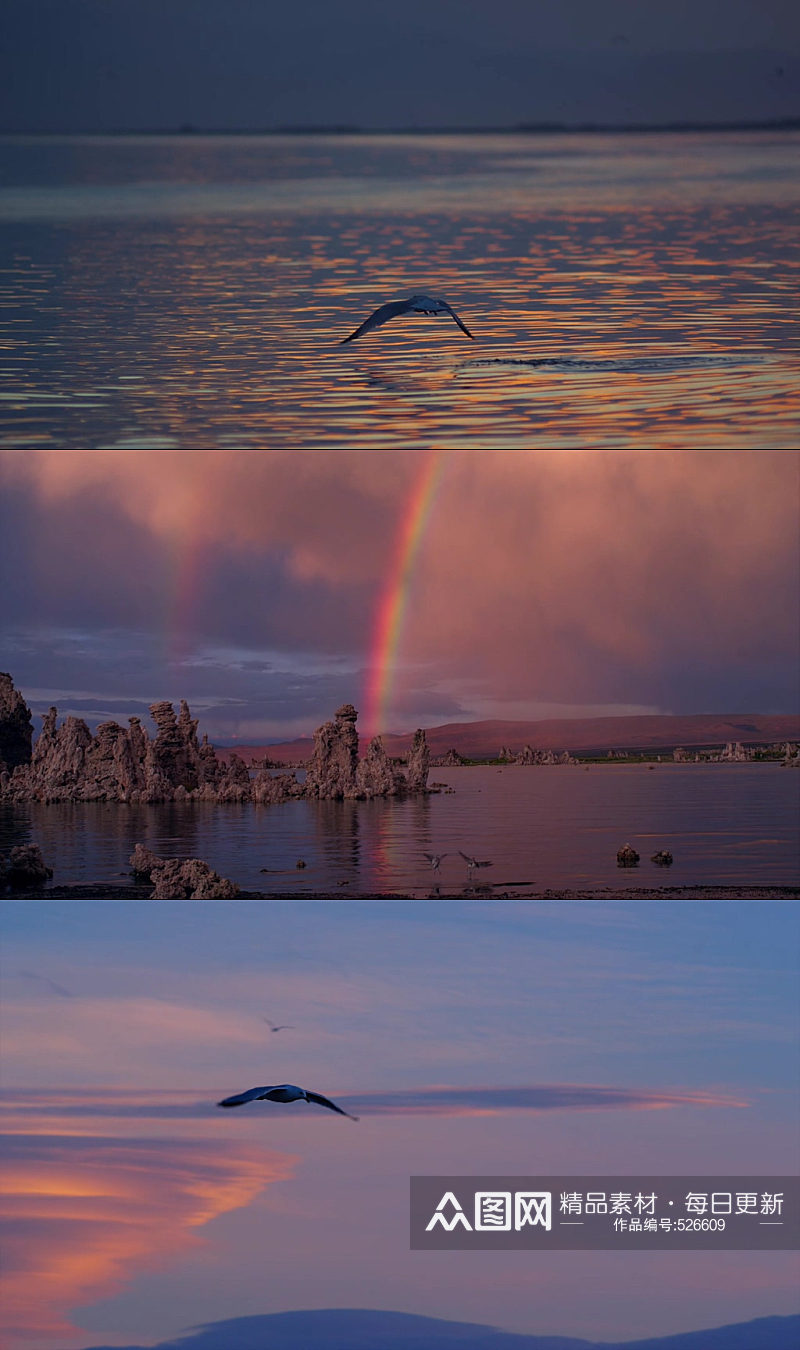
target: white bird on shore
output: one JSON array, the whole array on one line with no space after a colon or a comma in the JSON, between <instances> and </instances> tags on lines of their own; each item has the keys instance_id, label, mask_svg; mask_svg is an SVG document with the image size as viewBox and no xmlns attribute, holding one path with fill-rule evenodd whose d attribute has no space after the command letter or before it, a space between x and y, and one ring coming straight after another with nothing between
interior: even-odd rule
<instances>
[{"instance_id":1,"label":"white bird on shore","mask_svg":"<svg viewBox=\"0 0 800 1350\"><path fill-rule=\"evenodd\" d=\"M475 339L448 303L442 299L416 293L406 300L389 302L381 306L354 331L339 344L342 345L360 337L396 317L407 314L417 314L432 315L449 314L468 338Z\"/></svg>"},{"instance_id":2,"label":"white bird on shore","mask_svg":"<svg viewBox=\"0 0 800 1350\"><path fill-rule=\"evenodd\" d=\"M451 855L447 853L437 854L432 854L425 852L424 855L431 865L433 872L438 873L440 869L440 864L443 859Z\"/></svg>"},{"instance_id":3,"label":"white bird on shore","mask_svg":"<svg viewBox=\"0 0 800 1350\"><path fill-rule=\"evenodd\" d=\"M282 1103L288 1103L302 1100L319 1104L353 1120L359 1119L345 1111L323 1095L305 1090L295 1085L282 1085L255 1087L243 1093L229 1097L217 1103L219 1107L230 1108L258 1100L266 1100Z\"/></svg>"},{"instance_id":4,"label":"white bird on shore","mask_svg":"<svg viewBox=\"0 0 800 1350\"><path fill-rule=\"evenodd\" d=\"M472 856L466 854L459 850L459 854L466 861L468 868L468 876L471 880L475 869L485 868L493 865L492 860L479 860Z\"/></svg>"}]
</instances>

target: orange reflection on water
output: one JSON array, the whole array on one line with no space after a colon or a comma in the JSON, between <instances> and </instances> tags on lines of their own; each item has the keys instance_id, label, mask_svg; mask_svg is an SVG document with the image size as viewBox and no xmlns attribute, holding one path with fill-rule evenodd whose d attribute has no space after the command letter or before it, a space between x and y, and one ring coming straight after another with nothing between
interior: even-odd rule
<instances>
[{"instance_id":1,"label":"orange reflection on water","mask_svg":"<svg viewBox=\"0 0 800 1350\"><path fill-rule=\"evenodd\" d=\"M787 165L796 139L717 137L463 138L421 147L413 138L343 139L334 147L229 142L224 160L212 143L152 146L153 178L167 188L205 181L204 195L165 220L154 205L145 227L122 214L106 229L82 219L75 224L68 257L43 255L36 268L13 276L12 299L26 315L33 301L55 316L47 332L51 359L43 367L36 333L21 329L19 380L5 407L17 444L104 448L395 447L509 448L640 445L650 448L795 444L800 417L791 344L797 342L792 289L795 195ZM464 317L477 341L467 342L449 321L403 318L343 349L338 344L377 304L415 290L444 294ZM479 357L578 362L563 379L543 369L485 372L479 383L458 378L461 364ZM695 361L681 370L659 368L630 380L623 362L641 356ZM602 378L579 364L600 358L620 365ZM235 184L259 184L262 197L242 202ZM708 370L709 353L731 358L734 368ZM773 156L775 179L763 174Z\"/></svg>"}]
</instances>

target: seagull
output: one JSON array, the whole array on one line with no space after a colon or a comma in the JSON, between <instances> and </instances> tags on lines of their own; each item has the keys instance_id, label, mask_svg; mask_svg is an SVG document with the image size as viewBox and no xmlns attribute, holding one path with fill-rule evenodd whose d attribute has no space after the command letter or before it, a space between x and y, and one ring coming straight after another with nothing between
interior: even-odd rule
<instances>
[{"instance_id":1,"label":"seagull","mask_svg":"<svg viewBox=\"0 0 800 1350\"><path fill-rule=\"evenodd\" d=\"M305 1090L295 1085L285 1085L255 1087L243 1093L229 1097L217 1103L219 1107L229 1108L239 1106L255 1100L268 1100L283 1103L287 1103L302 1100L319 1104L353 1120L359 1120L322 1095Z\"/></svg>"},{"instance_id":2,"label":"seagull","mask_svg":"<svg viewBox=\"0 0 800 1350\"><path fill-rule=\"evenodd\" d=\"M425 852L424 855L431 865L433 872L439 873L440 868L440 864L443 859L450 855L448 853L436 854L432 854Z\"/></svg>"},{"instance_id":3,"label":"seagull","mask_svg":"<svg viewBox=\"0 0 800 1350\"><path fill-rule=\"evenodd\" d=\"M409 299L390 302L381 306L352 333L339 344L342 345L362 336L393 318L412 313L431 315L449 314L468 338L475 339L448 303L442 299L418 294L414 294Z\"/></svg>"},{"instance_id":4,"label":"seagull","mask_svg":"<svg viewBox=\"0 0 800 1350\"><path fill-rule=\"evenodd\" d=\"M296 1029L290 1024L272 1024L269 1018L263 1017L262 1019L269 1027L272 1033L277 1032L283 1029Z\"/></svg>"},{"instance_id":5,"label":"seagull","mask_svg":"<svg viewBox=\"0 0 800 1350\"><path fill-rule=\"evenodd\" d=\"M471 880L475 868L485 868L493 865L492 860L481 860L465 854L459 849L459 854L466 861L468 868L468 874Z\"/></svg>"}]
</instances>

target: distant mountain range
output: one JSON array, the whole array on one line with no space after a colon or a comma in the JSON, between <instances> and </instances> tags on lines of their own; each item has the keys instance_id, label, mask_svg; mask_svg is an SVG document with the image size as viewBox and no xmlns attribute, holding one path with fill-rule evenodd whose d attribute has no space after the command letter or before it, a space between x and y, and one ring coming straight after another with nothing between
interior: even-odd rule
<instances>
[{"instance_id":1,"label":"distant mountain range","mask_svg":"<svg viewBox=\"0 0 800 1350\"><path fill-rule=\"evenodd\" d=\"M706 133L740 131L791 131L800 129L800 116L728 120L681 120L637 122L595 121L565 122L545 120L504 124L453 125L402 125L379 127L365 127L357 124L295 123L262 127L234 127L204 126L187 123L159 128L130 126L107 129L100 133L122 136L164 136L187 135L218 136L297 136L342 135L375 136L396 135L423 136L432 135L572 134ZM23 131L8 125L0 129L0 134L20 134L45 137L65 134L63 128ZM97 135L99 128L86 126L80 131L66 132L71 135Z\"/></svg>"},{"instance_id":2,"label":"distant mountain range","mask_svg":"<svg viewBox=\"0 0 800 1350\"><path fill-rule=\"evenodd\" d=\"M604 753L611 749L670 750L677 746L723 745L729 741L746 743L796 741L800 738L800 715L743 714L651 715L530 721L493 720L449 723L427 729L426 734L432 755L438 756L453 748L466 758L495 758L503 745L517 752L526 745L545 750ZM247 745L231 747L246 759L267 757L285 763L295 763L309 757L313 748L313 738L306 737L274 745ZM412 732L402 734L387 734L383 738L385 748L390 755L403 755L411 748Z\"/></svg>"},{"instance_id":3,"label":"distant mountain range","mask_svg":"<svg viewBox=\"0 0 800 1350\"><path fill-rule=\"evenodd\" d=\"M768 1317L740 1324L689 1332L668 1337L611 1343L559 1337L518 1335L475 1324L459 1323L388 1311L333 1309L244 1317L213 1323L194 1330L192 1334L155 1345L147 1350L310 1350L519 1350L795 1350L800 1342L800 1316ZM142 1346L111 1347L95 1346L86 1350L146 1350Z\"/></svg>"}]
</instances>

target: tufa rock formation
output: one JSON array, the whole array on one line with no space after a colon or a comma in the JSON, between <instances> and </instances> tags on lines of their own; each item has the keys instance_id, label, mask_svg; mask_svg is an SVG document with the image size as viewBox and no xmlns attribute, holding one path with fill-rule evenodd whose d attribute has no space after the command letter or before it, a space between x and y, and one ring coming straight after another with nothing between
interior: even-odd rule
<instances>
[{"instance_id":1,"label":"tufa rock formation","mask_svg":"<svg viewBox=\"0 0 800 1350\"><path fill-rule=\"evenodd\" d=\"M9 674L0 672L0 770L5 766L10 769L30 761L32 749L32 715L21 694L15 687Z\"/></svg>"},{"instance_id":2,"label":"tufa rock formation","mask_svg":"<svg viewBox=\"0 0 800 1350\"><path fill-rule=\"evenodd\" d=\"M309 797L327 798L347 798L356 796L356 776L358 760L358 735L356 729L357 712L352 704L345 704L337 710L334 720L324 724L314 732L314 749L306 766L305 795Z\"/></svg>"},{"instance_id":3,"label":"tufa rock formation","mask_svg":"<svg viewBox=\"0 0 800 1350\"><path fill-rule=\"evenodd\" d=\"M152 878L152 873L154 869L162 865L165 860L156 855L144 845L137 843L132 854L129 859L135 881L143 881L150 882Z\"/></svg>"},{"instance_id":4,"label":"tufa rock formation","mask_svg":"<svg viewBox=\"0 0 800 1350\"><path fill-rule=\"evenodd\" d=\"M617 863L619 867L629 867L636 866L640 860L640 856L633 847L626 843L617 853Z\"/></svg>"},{"instance_id":5,"label":"tufa rock formation","mask_svg":"<svg viewBox=\"0 0 800 1350\"><path fill-rule=\"evenodd\" d=\"M53 869L45 865L39 845L18 845L11 849L9 855L0 855L0 891L7 887L18 890L42 887L53 875Z\"/></svg>"},{"instance_id":6,"label":"tufa rock formation","mask_svg":"<svg viewBox=\"0 0 800 1350\"><path fill-rule=\"evenodd\" d=\"M421 792L426 790L430 761L430 755L424 730L418 729L415 733L411 750L408 755L405 786L407 791L414 792Z\"/></svg>"},{"instance_id":7,"label":"tufa rock formation","mask_svg":"<svg viewBox=\"0 0 800 1350\"><path fill-rule=\"evenodd\" d=\"M405 773L387 756L380 737L374 737L369 743L365 756L360 761L358 755L357 712L352 704L346 704L337 710L333 721L326 723L314 732L314 749L306 765L305 781L297 795L322 799L369 798L427 791L429 751L424 731L416 730Z\"/></svg>"},{"instance_id":8,"label":"tufa rock formation","mask_svg":"<svg viewBox=\"0 0 800 1350\"><path fill-rule=\"evenodd\" d=\"M469 761L454 748L450 748L445 754L431 759L430 763L432 767L453 767L467 764Z\"/></svg>"},{"instance_id":9,"label":"tufa rock formation","mask_svg":"<svg viewBox=\"0 0 800 1350\"><path fill-rule=\"evenodd\" d=\"M206 738L198 742L197 725L183 699L178 715L168 701L155 702L150 709L157 732L152 739L138 717L130 717L128 729L113 721L102 723L93 737L85 721L69 715L59 727L56 707L49 710L28 762L18 762L11 773L0 765L0 801L87 801L147 803L190 800L271 804L301 797L322 799L363 798L427 791L429 754L424 732L418 730L404 771L388 758L379 737L370 742L363 760L358 759L357 711L348 703L314 734L314 749L302 783L292 773L272 774L266 764L253 773L236 753L224 764ZM18 707L20 699L9 680L8 706Z\"/></svg>"},{"instance_id":10,"label":"tufa rock formation","mask_svg":"<svg viewBox=\"0 0 800 1350\"><path fill-rule=\"evenodd\" d=\"M356 770L356 796L366 798L379 796L394 795L406 788L411 789L410 781L397 771L385 751L380 737L375 736L369 743L365 756L358 763Z\"/></svg>"},{"instance_id":11,"label":"tufa rock formation","mask_svg":"<svg viewBox=\"0 0 800 1350\"><path fill-rule=\"evenodd\" d=\"M161 867L154 869L152 876L154 887L151 899L223 899L234 898L239 892L239 887L233 882L220 876L204 862L198 859L181 861L173 860L165 862Z\"/></svg>"},{"instance_id":12,"label":"tufa rock formation","mask_svg":"<svg viewBox=\"0 0 800 1350\"><path fill-rule=\"evenodd\" d=\"M744 762L754 759L754 752L740 742L733 743L728 741L723 751L719 755L720 762Z\"/></svg>"},{"instance_id":13,"label":"tufa rock formation","mask_svg":"<svg viewBox=\"0 0 800 1350\"><path fill-rule=\"evenodd\" d=\"M154 885L151 899L203 899L234 898L239 892L239 887L231 881L220 876L206 863L198 859L180 860L169 860L158 857L141 844L137 844L129 860L135 879L139 881L146 880Z\"/></svg>"},{"instance_id":14,"label":"tufa rock formation","mask_svg":"<svg viewBox=\"0 0 800 1350\"><path fill-rule=\"evenodd\" d=\"M668 850L660 850L651 856L651 861L658 866L670 866L673 862L673 854Z\"/></svg>"},{"instance_id":15,"label":"tufa rock formation","mask_svg":"<svg viewBox=\"0 0 800 1350\"><path fill-rule=\"evenodd\" d=\"M567 750L559 754L552 750L538 750L526 744L519 753L515 753L508 747L501 747L498 758L502 762L509 764L530 766L535 765L576 764L578 762Z\"/></svg>"}]
</instances>

